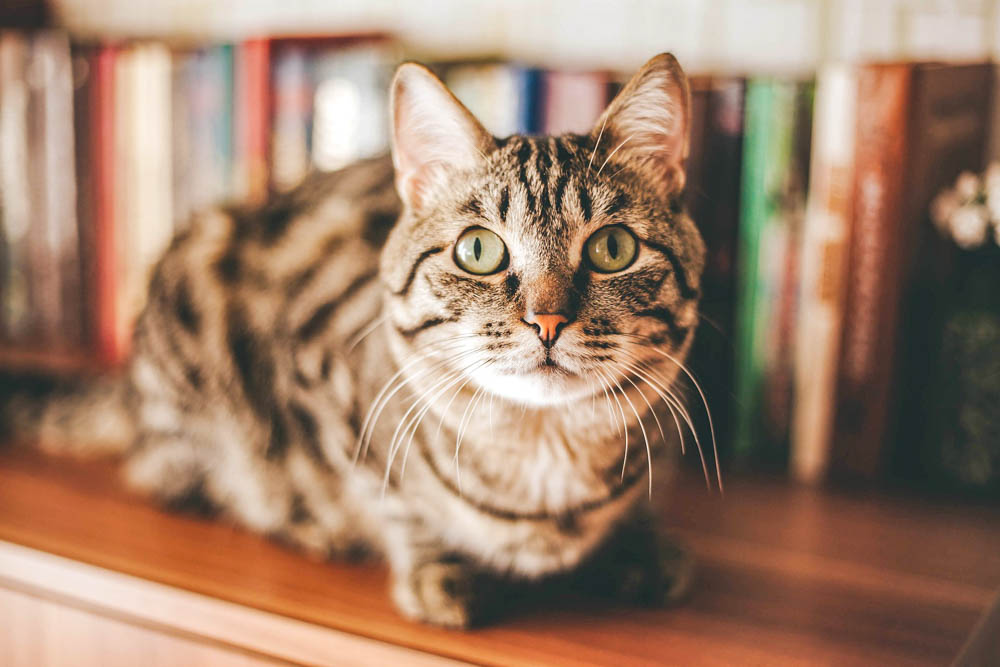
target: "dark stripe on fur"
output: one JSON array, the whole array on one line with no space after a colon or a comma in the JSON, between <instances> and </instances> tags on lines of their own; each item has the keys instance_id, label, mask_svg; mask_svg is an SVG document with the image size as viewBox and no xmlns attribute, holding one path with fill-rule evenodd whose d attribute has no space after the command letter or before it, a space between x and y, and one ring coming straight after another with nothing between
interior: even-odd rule
<instances>
[{"instance_id":1,"label":"dark stripe on fur","mask_svg":"<svg viewBox=\"0 0 1000 667\"><path fill-rule=\"evenodd\" d=\"M288 407L302 434L302 443L307 453L319 464L325 468L329 469L330 465L323 453L320 438L320 430L317 420L307 408L298 402L292 401Z\"/></svg>"},{"instance_id":2,"label":"dark stripe on fur","mask_svg":"<svg viewBox=\"0 0 1000 667\"><path fill-rule=\"evenodd\" d=\"M356 292L372 281L377 275L377 271L371 270L357 277L336 297L327 301L318 307L312 314L295 332L295 338L302 342L308 342L324 330L339 307Z\"/></svg>"},{"instance_id":3,"label":"dark stripe on fur","mask_svg":"<svg viewBox=\"0 0 1000 667\"><path fill-rule=\"evenodd\" d=\"M504 283L506 296L509 301L513 301L518 292L520 285L520 279L515 273L509 273Z\"/></svg>"},{"instance_id":4,"label":"dark stripe on fur","mask_svg":"<svg viewBox=\"0 0 1000 667\"><path fill-rule=\"evenodd\" d=\"M531 521L540 522L553 521L558 522L566 520L567 515L578 516L599 509L618 498L643 478L646 473L646 467L636 467L632 473L619 483L615 484L603 497L584 502L560 512L537 511L533 512L519 512L509 509L496 507L472 500L460 491L455 484L442 473L422 443L419 446L421 459L426 463L434 476L442 486L460 501L480 512L498 519L509 521ZM618 482L617 475L612 477L612 482Z\"/></svg>"},{"instance_id":5,"label":"dark stripe on fur","mask_svg":"<svg viewBox=\"0 0 1000 667\"><path fill-rule=\"evenodd\" d=\"M700 291L691 285L684 270L684 265L674 251L667 246L645 239L643 239L643 243L649 247L659 252L665 256L671 264L675 276L681 292L681 296L686 299L697 299L700 295Z\"/></svg>"},{"instance_id":6,"label":"dark stripe on fur","mask_svg":"<svg viewBox=\"0 0 1000 667\"><path fill-rule=\"evenodd\" d=\"M653 318L667 326L670 332L671 338L675 345L679 346L684 340L690 328L679 326L673 313L668 309L664 307L659 307L637 312L635 316Z\"/></svg>"},{"instance_id":7,"label":"dark stripe on fur","mask_svg":"<svg viewBox=\"0 0 1000 667\"><path fill-rule=\"evenodd\" d=\"M474 217L482 217L483 213L482 206L477 196L473 196L470 200L464 203L460 208L461 212Z\"/></svg>"},{"instance_id":8,"label":"dark stripe on fur","mask_svg":"<svg viewBox=\"0 0 1000 667\"><path fill-rule=\"evenodd\" d=\"M395 327L398 332L405 337L411 338L423 331L439 325L455 321L454 317L434 317L424 321L417 325L411 328L407 328Z\"/></svg>"},{"instance_id":9,"label":"dark stripe on fur","mask_svg":"<svg viewBox=\"0 0 1000 667\"><path fill-rule=\"evenodd\" d=\"M174 304L174 312L178 321L185 330L194 335L200 330L201 318L200 313L195 309L187 280L182 278L179 282L176 289Z\"/></svg>"},{"instance_id":10,"label":"dark stripe on fur","mask_svg":"<svg viewBox=\"0 0 1000 667\"><path fill-rule=\"evenodd\" d=\"M233 305L227 310L226 321L227 341L236 374L248 403L260 417L270 420L272 416L272 396L274 380L274 368L273 361L267 353L263 343L252 331L247 317L241 306Z\"/></svg>"},{"instance_id":11,"label":"dark stripe on fur","mask_svg":"<svg viewBox=\"0 0 1000 667\"><path fill-rule=\"evenodd\" d=\"M509 186L504 186L502 190L498 208L499 216L502 221L506 222L509 205Z\"/></svg>"},{"instance_id":12,"label":"dark stripe on fur","mask_svg":"<svg viewBox=\"0 0 1000 667\"><path fill-rule=\"evenodd\" d=\"M428 249L422 252L411 267L403 286L392 293L397 296L405 296L411 287L420 266L426 259L445 250L444 246L437 246Z\"/></svg>"},{"instance_id":13,"label":"dark stripe on fur","mask_svg":"<svg viewBox=\"0 0 1000 667\"><path fill-rule=\"evenodd\" d=\"M618 192L605 209L604 215L608 216L612 216L620 211L628 205L628 199L624 192Z\"/></svg>"},{"instance_id":14,"label":"dark stripe on fur","mask_svg":"<svg viewBox=\"0 0 1000 667\"><path fill-rule=\"evenodd\" d=\"M270 437L265 453L265 457L269 460L280 460L284 458L287 452L289 443L289 436L287 426L282 415L275 408L272 412Z\"/></svg>"},{"instance_id":15,"label":"dark stripe on fur","mask_svg":"<svg viewBox=\"0 0 1000 667\"><path fill-rule=\"evenodd\" d=\"M584 185L580 184L578 187L578 196L580 205L585 221L589 221L592 216L592 205L590 197Z\"/></svg>"}]
</instances>

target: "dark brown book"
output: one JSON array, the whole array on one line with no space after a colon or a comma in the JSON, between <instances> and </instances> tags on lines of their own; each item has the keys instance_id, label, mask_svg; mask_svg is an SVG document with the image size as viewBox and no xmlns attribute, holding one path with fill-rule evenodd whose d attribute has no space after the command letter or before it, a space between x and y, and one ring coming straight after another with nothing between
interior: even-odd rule
<instances>
[{"instance_id":1,"label":"dark brown book","mask_svg":"<svg viewBox=\"0 0 1000 667\"><path fill-rule=\"evenodd\" d=\"M691 137L689 157L686 166L685 206L704 236L708 253L702 285L701 321L691 353L690 365L699 378L709 404L721 454L726 457L730 451L731 412L734 344L733 340L735 275L734 270L737 234L740 212L740 176L742 161L745 80L735 77L691 77ZM693 410L695 422L705 442L711 435L706 416L699 410Z\"/></svg>"},{"instance_id":2,"label":"dark brown book","mask_svg":"<svg viewBox=\"0 0 1000 667\"><path fill-rule=\"evenodd\" d=\"M927 210L933 195L965 169L981 169L986 141L986 121L993 76L988 65L878 64L861 67L858 77L858 123L853 225L849 250L847 289L840 366L838 373L832 462L834 474L871 479L881 473L890 442L896 437L899 399L899 348L907 336L904 297L913 276L918 246L929 229Z\"/></svg>"}]
</instances>

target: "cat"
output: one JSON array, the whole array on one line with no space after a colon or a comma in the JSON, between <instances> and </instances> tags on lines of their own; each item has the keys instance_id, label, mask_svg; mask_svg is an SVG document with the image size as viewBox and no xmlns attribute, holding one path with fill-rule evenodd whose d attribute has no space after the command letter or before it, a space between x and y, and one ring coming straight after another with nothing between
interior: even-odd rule
<instances>
[{"instance_id":1,"label":"cat","mask_svg":"<svg viewBox=\"0 0 1000 667\"><path fill-rule=\"evenodd\" d=\"M312 175L298 188L255 209L234 208L206 211L174 239L152 273L147 304L137 322L127 380L48 404L35 429L41 442L105 442L121 449L128 484L170 505L199 498L243 526L327 558L366 548L384 557L391 570L392 597L404 616L458 629L479 621L493 589L482 580L537 579L593 566L594 577L610 577L625 596L669 602L686 592L693 569L691 555L655 532L646 508L656 460L677 442L661 421L685 412L673 389L696 329L705 248L696 226L680 206L688 147L689 93L686 77L674 57L663 53L646 62L585 135L493 138L428 69L411 62L398 67L391 88L392 151L333 173ZM658 550L616 549L626 534ZM616 552L605 565L594 565L595 553Z\"/></svg>"}]
</instances>

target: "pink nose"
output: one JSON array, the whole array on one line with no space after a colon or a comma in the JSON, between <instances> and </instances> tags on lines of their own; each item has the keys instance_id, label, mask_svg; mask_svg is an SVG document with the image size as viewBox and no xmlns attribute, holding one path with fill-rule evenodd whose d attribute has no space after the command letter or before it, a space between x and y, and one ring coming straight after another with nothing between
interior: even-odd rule
<instances>
[{"instance_id":1,"label":"pink nose","mask_svg":"<svg viewBox=\"0 0 1000 667\"><path fill-rule=\"evenodd\" d=\"M566 317L561 314L537 314L532 312L528 312L523 320L537 328L539 337L545 347L551 347L556 340L563 325L568 321Z\"/></svg>"}]
</instances>

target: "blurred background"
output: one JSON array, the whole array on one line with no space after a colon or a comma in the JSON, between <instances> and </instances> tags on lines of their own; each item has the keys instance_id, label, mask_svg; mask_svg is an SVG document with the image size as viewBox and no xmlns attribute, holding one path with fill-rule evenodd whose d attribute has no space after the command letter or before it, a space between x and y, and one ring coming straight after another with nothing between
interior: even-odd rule
<instances>
[{"instance_id":1,"label":"blurred background","mask_svg":"<svg viewBox=\"0 0 1000 667\"><path fill-rule=\"evenodd\" d=\"M827 481L912 486L924 491L1000 499L1000 171L986 167L1000 152L1000 109L994 101L1000 50L1000 2L981 0L788 0L466 1L65 0L49 3L3 0L0 11L0 365L11 379L111 372L127 357L130 326L141 305L151 264L195 210L217 202L260 202L271 192L288 190L312 169L329 170L387 149L386 89L393 68L402 58L428 62L494 134L585 132L630 73L655 53L673 51L691 76L693 113L687 203L710 247L701 325L690 365L706 393L724 467L778 469L807 484ZM695 426L706 446L712 434L703 412ZM690 387L692 414L702 401Z\"/></svg>"}]
</instances>

